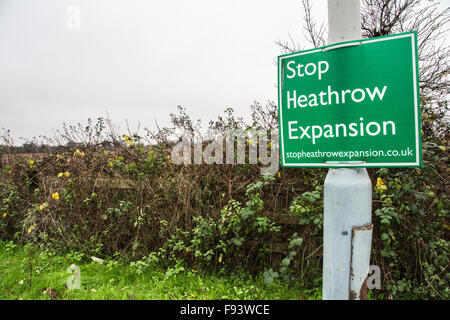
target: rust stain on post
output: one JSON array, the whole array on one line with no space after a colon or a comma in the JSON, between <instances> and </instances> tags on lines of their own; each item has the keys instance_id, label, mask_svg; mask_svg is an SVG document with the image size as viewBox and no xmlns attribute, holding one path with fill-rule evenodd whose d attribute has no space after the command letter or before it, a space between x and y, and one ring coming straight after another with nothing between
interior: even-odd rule
<instances>
[{"instance_id":1,"label":"rust stain on post","mask_svg":"<svg viewBox=\"0 0 450 320\"><path fill-rule=\"evenodd\" d=\"M363 283L360 290L359 295L360 300L366 300L368 299L368 295L367 280L367 276Z\"/></svg>"},{"instance_id":2,"label":"rust stain on post","mask_svg":"<svg viewBox=\"0 0 450 320\"><path fill-rule=\"evenodd\" d=\"M356 227L352 228L352 236L354 236L356 230L357 231L365 231L372 230L373 228L373 224L369 224L371 225L360 227Z\"/></svg>"},{"instance_id":3,"label":"rust stain on post","mask_svg":"<svg viewBox=\"0 0 450 320\"><path fill-rule=\"evenodd\" d=\"M373 224L352 228L352 237L350 263L350 283L349 300L367 300L368 295L367 280L367 275L366 273L368 269L370 261L370 252Z\"/></svg>"}]
</instances>

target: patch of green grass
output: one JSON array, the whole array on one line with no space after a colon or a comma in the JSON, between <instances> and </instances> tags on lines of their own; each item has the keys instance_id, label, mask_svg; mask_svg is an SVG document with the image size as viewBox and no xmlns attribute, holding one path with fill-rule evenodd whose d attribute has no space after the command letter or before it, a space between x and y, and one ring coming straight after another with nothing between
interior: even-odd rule
<instances>
[{"instance_id":1,"label":"patch of green grass","mask_svg":"<svg viewBox=\"0 0 450 320\"><path fill-rule=\"evenodd\" d=\"M124 262L111 260L100 263L92 260L78 253L60 254L48 251L32 250L30 246L15 245L11 242L0 242L0 299L28 299L32 300L69 299L81 300L90 299L113 299L122 300L133 299L160 300L171 299L201 299L205 300L226 299L260 300L267 299L281 300L296 299L321 299L319 290L308 290L302 289L300 283L294 282L288 285L276 279L271 286L265 285L262 276L253 277L245 274L239 274L227 276L202 273L180 267L164 269L153 266L137 272L135 268ZM73 263L80 269L80 289L67 289L67 280L71 275L67 270Z\"/></svg>"}]
</instances>

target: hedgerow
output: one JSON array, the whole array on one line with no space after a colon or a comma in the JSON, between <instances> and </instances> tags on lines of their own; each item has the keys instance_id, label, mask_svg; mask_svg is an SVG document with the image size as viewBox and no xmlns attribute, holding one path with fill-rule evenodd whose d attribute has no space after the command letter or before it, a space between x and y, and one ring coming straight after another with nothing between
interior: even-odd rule
<instances>
[{"instance_id":1,"label":"hedgerow","mask_svg":"<svg viewBox=\"0 0 450 320\"><path fill-rule=\"evenodd\" d=\"M173 128L164 128L155 133L146 130L146 137L137 133L117 134L100 118L96 124L89 122L86 127L66 127L60 138L65 143L34 145L40 153L49 152L41 159L20 156L18 147L4 146L2 152L15 155L14 160L2 164L0 176L0 234L2 239L20 241L52 251L75 251L87 256L127 259L138 272L155 263L165 266L227 273L241 269L262 275L268 286L276 276L287 282L300 281L308 288L320 287L321 279L323 216L323 183L326 173L325 169L282 169L273 176L260 176L259 166L246 164L238 165L178 165L172 162L171 151L174 141L169 138L176 126L194 131L195 125L183 108L178 115L172 115ZM373 222L375 226L371 262L381 268L382 288L371 293L377 298L449 298L449 266L448 177L448 126L438 134L426 134L423 138L423 168L391 168L367 169L373 183ZM248 126L228 108L224 117L210 123L210 128L223 131L238 127L244 129L263 123L266 130L273 130L277 123L275 104L253 106L253 124ZM296 224L281 224L279 217L283 213L289 216ZM281 256L273 247L281 242L286 242ZM154 142L144 143L149 136ZM76 133L83 137L76 141Z\"/></svg>"}]
</instances>

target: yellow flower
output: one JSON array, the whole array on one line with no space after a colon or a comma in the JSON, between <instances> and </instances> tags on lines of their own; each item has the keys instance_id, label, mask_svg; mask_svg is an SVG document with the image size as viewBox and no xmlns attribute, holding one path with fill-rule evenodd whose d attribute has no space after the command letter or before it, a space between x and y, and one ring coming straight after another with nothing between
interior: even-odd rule
<instances>
[{"instance_id":1,"label":"yellow flower","mask_svg":"<svg viewBox=\"0 0 450 320\"><path fill-rule=\"evenodd\" d=\"M7 214L8 213L3 213L2 217L5 218L6 218Z\"/></svg>"},{"instance_id":2,"label":"yellow flower","mask_svg":"<svg viewBox=\"0 0 450 320\"><path fill-rule=\"evenodd\" d=\"M75 153L74 151L74 156L79 156L83 157L84 156L84 152L83 152L78 149L76 149Z\"/></svg>"},{"instance_id":3,"label":"yellow flower","mask_svg":"<svg viewBox=\"0 0 450 320\"><path fill-rule=\"evenodd\" d=\"M222 263L223 255L224 254L220 254L219 258L218 259L219 263Z\"/></svg>"},{"instance_id":4,"label":"yellow flower","mask_svg":"<svg viewBox=\"0 0 450 320\"><path fill-rule=\"evenodd\" d=\"M279 170L278 174L278 178L281 178L281 172Z\"/></svg>"},{"instance_id":5,"label":"yellow flower","mask_svg":"<svg viewBox=\"0 0 450 320\"><path fill-rule=\"evenodd\" d=\"M378 177L377 180L376 188L377 192L384 193L387 189L387 187L381 177Z\"/></svg>"},{"instance_id":6,"label":"yellow flower","mask_svg":"<svg viewBox=\"0 0 450 320\"><path fill-rule=\"evenodd\" d=\"M45 206L44 205L40 205L39 208L40 211L44 210Z\"/></svg>"},{"instance_id":7,"label":"yellow flower","mask_svg":"<svg viewBox=\"0 0 450 320\"><path fill-rule=\"evenodd\" d=\"M52 194L52 198L56 200L59 200L59 193L57 192Z\"/></svg>"},{"instance_id":8,"label":"yellow flower","mask_svg":"<svg viewBox=\"0 0 450 320\"><path fill-rule=\"evenodd\" d=\"M29 162L30 165L33 165L34 163L33 159L32 161L31 159Z\"/></svg>"},{"instance_id":9,"label":"yellow flower","mask_svg":"<svg viewBox=\"0 0 450 320\"><path fill-rule=\"evenodd\" d=\"M63 176L63 173L61 171L58 175L58 179L59 178Z\"/></svg>"},{"instance_id":10,"label":"yellow flower","mask_svg":"<svg viewBox=\"0 0 450 320\"><path fill-rule=\"evenodd\" d=\"M112 167L113 167L114 164L111 162L109 162L109 166Z\"/></svg>"},{"instance_id":11,"label":"yellow flower","mask_svg":"<svg viewBox=\"0 0 450 320\"><path fill-rule=\"evenodd\" d=\"M28 235L30 232L31 234L32 229L30 226L27 230Z\"/></svg>"},{"instance_id":12,"label":"yellow flower","mask_svg":"<svg viewBox=\"0 0 450 320\"><path fill-rule=\"evenodd\" d=\"M64 171L64 175L67 179L68 178L70 177L70 173L66 171L65 173Z\"/></svg>"}]
</instances>

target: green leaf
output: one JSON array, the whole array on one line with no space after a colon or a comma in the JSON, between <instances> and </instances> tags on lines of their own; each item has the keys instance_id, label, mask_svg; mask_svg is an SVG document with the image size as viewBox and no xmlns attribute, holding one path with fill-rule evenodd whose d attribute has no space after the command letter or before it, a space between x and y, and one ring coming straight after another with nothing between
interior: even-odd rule
<instances>
[{"instance_id":1,"label":"green leaf","mask_svg":"<svg viewBox=\"0 0 450 320\"><path fill-rule=\"evenodd\" d=\"M290 265L291 259L287 258L284 258L281 263L282 266L286 267Z\"/></svg>"}]
</instances>

